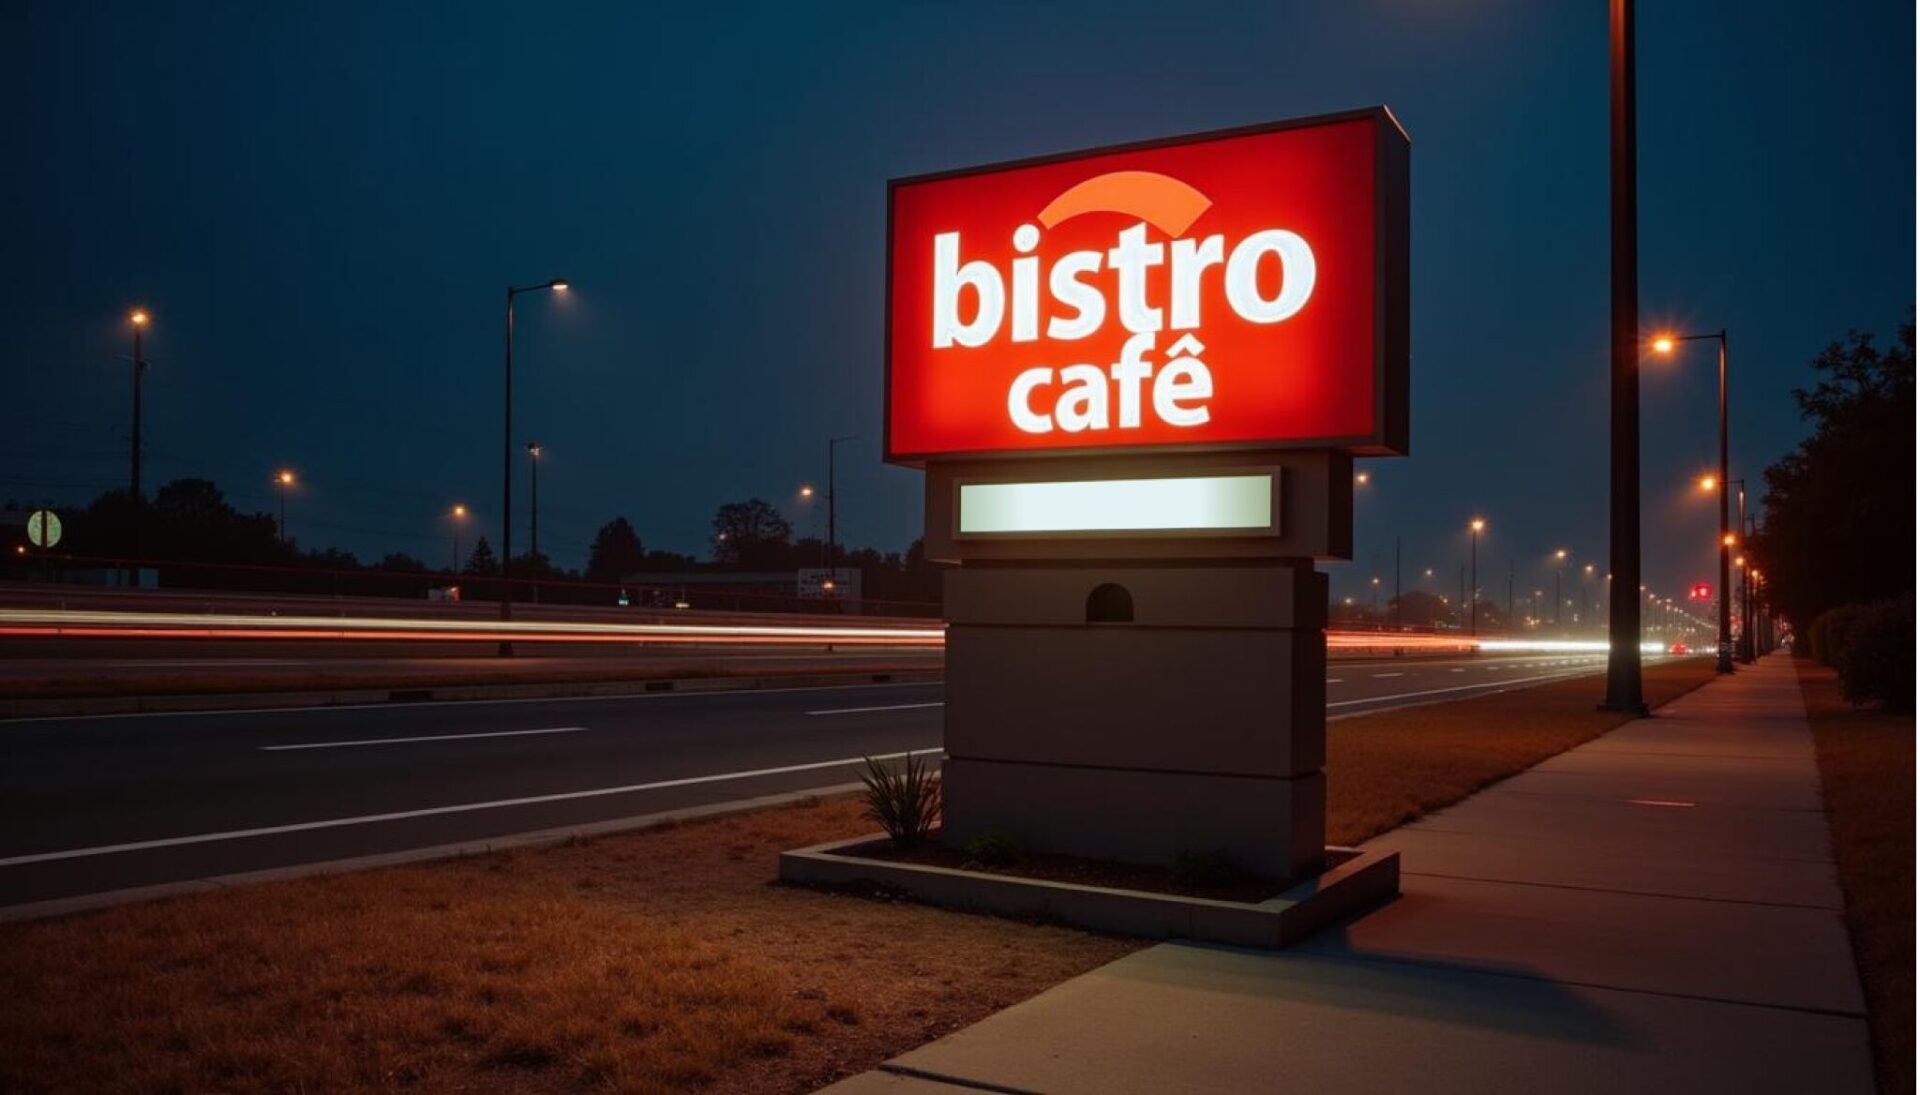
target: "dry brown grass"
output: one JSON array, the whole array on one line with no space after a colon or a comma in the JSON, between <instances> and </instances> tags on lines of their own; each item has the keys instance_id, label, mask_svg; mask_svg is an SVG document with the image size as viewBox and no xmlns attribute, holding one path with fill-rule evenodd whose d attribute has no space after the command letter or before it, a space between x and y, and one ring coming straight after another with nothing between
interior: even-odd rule
<instances>
[{"instance_id":1,"label":"dry brown grass","mask_svg":"<svg viewBox=\"0 0 1920 1095\"><path fill-rule=\"evenodd\" d=\"M871 1066L1132 950L1139 944L1076 932L769 885L778 850L870 831L853 802L837 802L438 865L280 883L0 928L0 1091L159 1091L570 1090L796 1092Z\"/></svg>"},{"instance_id":2,"label":"dry brown grass","mask_svg":"<svg viewBox=\"0 0 1920 1095\"><path fill-rule=\"evenodd\" d=\"M1139 942L872 899L771 885L778 851L873 831L855 802L841 801L432 865L270 884L0 928L0 1091L563 1091L567 1090L799 1092L862 1070L1135 949ZM1591 712L1598 685L1590 678L1520 692L1340 721L1329 728L1332 838L1353 843L1605 731L1621 719ZM1710 666L1685 662L1648 671L1649 701L1660 702L1708 679Z\"/></svg>"},{"instance_id":3,"label":"dry brown grass","mask_svg":"<svg viewBox=\"0 0 1920 1095\"><path fill-rule=\"evenodd\" d=\"M1623 715L1594 710L1603 692L1600 677L1584 677L1459 702L1433 705L1340 720L1328 726L1328 840L1335 845L1354 845L1456 801L1628 721ZM1652 664L1643 672L1646 703L1655 708L1707 682L1713 675L1711 660L1698 658Z\"/></svg>"},{"instance_id":4,"label":"dry brown grass","mask_svg":"<svg viewBox=\"0 0 1920 1095\"><path fill-rule=\"evenodd\" d=\"M1812 724L1830 833L1846 904L1846 917L1867 1000L1880 1090L1889 1094L1915 1091L1915 914L1915 717L1853 707L1842 698L1835 671L1802 659L1795 661Z\"/></svg>"}]
</instances>

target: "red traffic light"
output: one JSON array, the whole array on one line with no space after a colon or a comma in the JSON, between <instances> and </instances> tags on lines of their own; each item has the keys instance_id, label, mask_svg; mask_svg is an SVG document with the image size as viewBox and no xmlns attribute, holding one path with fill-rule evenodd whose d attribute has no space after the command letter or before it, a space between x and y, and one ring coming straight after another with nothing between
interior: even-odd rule
<instances>
[{"instance_id":1,"label":"red traffic light","mask_svg":"<svg viewBox=\"0 0 1920 1095\"><path fill-rule=\"evenodd\" d=\"M1697 601L1709 601L1713 599L1713 586L1708 583L1695 583L1690 588L1689 599Z\"/></svg>"}]
</instances>

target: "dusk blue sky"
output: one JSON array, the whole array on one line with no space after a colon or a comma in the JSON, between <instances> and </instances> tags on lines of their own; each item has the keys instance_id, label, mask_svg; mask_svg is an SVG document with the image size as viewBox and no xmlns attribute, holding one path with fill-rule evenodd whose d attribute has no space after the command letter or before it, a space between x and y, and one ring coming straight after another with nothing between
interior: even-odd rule
<instances>
[{"instance_id":1,"label":"dusk blue sky","mask_svg":"<svg viewBox=\"0 0 1920 1095\"><path fill-rule=\"evenodd\" d=\"M1404 536L1406 580L1465 561L1467 517L1485 514L1481 585L1500 600L1509 559L1536 585L1555 546L1605 566L1608 216L1605 0L1367 0L1345 3L699 5L12 3L5 46L4 270L0 274L0 498L78 503L125 480L130 306L150 308L147 483L206 475L243 508L272 509L274 468L299 469L289 529L303 544L446 559L445 509L462 500L498 545L501 297L505 284L570 277L568 299L521 298L516 434L544 441L541 544L564 565L580 565L597 526L624 513L651 546L703 552L715 504L756 495L782 505L805 534L825 525L794 491L823 477L828 435L863 435L841 451L841 539L898 551L919 534L921 474L879 463L885 181L891 176L1370 105L1389 105L1413 137L1413 454L1379 461L1357 507L1357 561L1332 567L1337 594L1392 575L1393 536ZM1642 310L1646 326L1731 330L1734 474L1753 477L1803 436L1789 390L1810 380L1806 361L1853 326L1891 338L1914 304L1914 7L1909 3L1673 2L1640 4ZM1712 573L1712 509L1686 488L1714 457L1714 357L1707 343L1644 376L1647 580L1670 593Z\"/></svg>"}]
</instances>

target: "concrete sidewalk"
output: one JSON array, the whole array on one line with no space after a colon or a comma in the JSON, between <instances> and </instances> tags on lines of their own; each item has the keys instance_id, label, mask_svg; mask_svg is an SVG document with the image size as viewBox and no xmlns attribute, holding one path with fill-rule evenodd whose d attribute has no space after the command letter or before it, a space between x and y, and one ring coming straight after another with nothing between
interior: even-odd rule
<instances>
[{"instance_id":1,"label":"concrete sidewalk","mask_svg":"<svg viewBox=\"0 0 1920 1095\"><path fill-rule=\"evenodd\" d=\"M1873 1082L1863 1001L1842 917L1810 732L1791 661L1775 656L1460 803L1372 842L1403 852L1403 896L1391 905L1280 954L1170 943L1148 948L829 1089L839 1095L881 1092L939 1094L967 1090L1111 1093L1309 1091L1872 1092Z\"/></svg>"}]
</instances>

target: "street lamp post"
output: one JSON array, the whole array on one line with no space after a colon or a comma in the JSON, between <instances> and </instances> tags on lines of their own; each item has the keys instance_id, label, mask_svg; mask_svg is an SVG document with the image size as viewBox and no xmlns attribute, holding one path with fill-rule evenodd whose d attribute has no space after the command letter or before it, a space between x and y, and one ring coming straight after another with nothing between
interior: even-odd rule
<instances>
[{"instance_id":1,"label":"street lamp post","mask_svg":"<svg viewBox=\"0 0 1920 1095\"><path fill-rule=\"evenodd\" d=\"M142 545L140 534L143 521L142 466L142 423L143 381L147 366L143 353L143 335L151 316L143 309L134 309L128 317L133 329L132 394L132 413L130 443L130 498L133 520L133 545L136 561L127 569L127 585L138 586L138 557Z\"/></svg>"},{"instance_id":2,"label":"street lamp post","mask_svg":"<svg viewBox=\"0 0 1920 1095\"><path fill-rule=\"evenodd\" d=\"M511 587L512 469L513 464L512 417L514 298L521 293L537 291L566 291L569 283L563 278L555 278L543 283L520 287L509 286L505 292L505 347L502 539L500 617L503 622L511 619L512 592ZM513 652L511 641L502 640L497 651L502 656L511 656Z\"/></svg>"},{"instance_id":3,"label":"street lamp post","mask_svg":"<svg viewBox=\"0 0 1920 1095\"><path fill-rule=\"evenodd\" d=\"M1732 546L1729 529L1728 374L1727 331L1723 328L1711 333L1664 336L1655 340L1654 348L1663 353L1672 353L1680 342L1714 339L1718 344L1718 414L1719 472L1717 478L1718 494L1719 560L1718 636L1716 669L1718 673L1733 673L1731 623L1731 603L1729 593Z\"/></svg>"},{"instance_id":4,"label":"street lamp post","mask_svg":"<svg viewBox=\"0 0 1920 1095\"><path fill-rule=\"evenodd\" d=\"M1640 637L1640 516L1639 357L1641 349L1638 310L1637 259L1637 164L1632 0L1609 0L1610 67L1610 330L1610 570L1619 578L1610 592L1607 691L1601 708L1639 716L1647 714L1642 688Z\"/></svg>"},{"instance_id":5,"label":"street lamp post","mask_svg":"<svg viewBox=\"0 0 1920 1095\"><path fill-rule=\"evenodd\" d=\"M530 441L525 445L529 460L530 496L530 534L531 600L537 605L540 599L539 580L541 560L538 548L538 467L542 449L538 442Z\"/></svg>"},{"instance_id":6,"label":"street lamp post","mask_svg":"<svg viewBox=\"0 0 1920 1095\"><path fill-rule=\"evenodd\" d=\"M1555 562L1554 576L1555 580L1555 611L1554 620L1556 632L1564 635L1564 628L1562 620L1562 607L1563 603L1562 580L1565 562L1569 552L1565 549L1557 549L1554 554Z\"/></svg>"},{"instance_id":7,"label":"street lamp post","mask_svg":"<svg viewBox=\"0 0 1920 1095\"><path fill-rule=\"evenodd\" d=\"M836 482L835 451L838 444L859 439L856 434L829 438L828 514L827 562L828 570L827 580L830 590L838 585L834 580L837 571Z\"/></svg>"},{"instance_id":8,"label":"street lamp post","mask_svg":"<svg viewBox=\"0 0 1920 1095\"><path fill-rule=\"evenodd\" d=\"M1595 572L1595 566L1590 563L1584 566L1581 579L1581 590L1582 596L1580 617L1575 623L1583 623L1590 628L1592 624L1591 615L1591 596L1590 585L1591 579Z\"/></svg>"},{"instance_id":9,"label":"street lamp post","mask_svg":"<svg viewBox=\"0 0 1920 1095\"><path fill-rule=\"evenodd\" d=\"M455 504L449 512L449 517L452 533L453 558L450 573L457 579L460 573L461 530L468 512L464 504Z\"/></svg>"},{"instance_id":10,"label":"street lamp post","mask_svg":"<svg viewBox=\"0 0 1920 1095\"><path fill-rule=\"evenodd\" d=\"M1744 478L1729 480L1734 489L1736 504L1734 527L1735 545L1742 553L1734 563L1740 577L1741 599L1737 612L1740 625L1740 635L1734 646L1734 658L1742 664L1752 664L1753 650L1748 612L1747 558L1744 553L1750 541L1746 503L1746 482Z\"/></svg>"},{"instance_id":11,"label":"street lamp post","mask_svg":"<svg viewBox=\"0 0 1920 1095\"><path fill-rule=\"evenodd\" d=\"M286 530L287 493L296 480L294 472L290 469L282 469L275 476L275 483L279 493L279 538L283 546L287 543Z\"/></svg>"},{"instance_id":12,"label":"street lamp post","mask_svg":"<svg viewBox=\"0 0 1920 1095\"><path fill-rule=\"evenodd\" d=\"M1485 526L1485 520L1476 516L1470 523L1470 568L1471 574L1467 596L1469 600L1469 635L1477 635L1477 607L1479 599L1479 589L1477 581L1477 544L1478 536Z\"/></svg>"}]
</instances>

